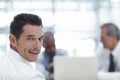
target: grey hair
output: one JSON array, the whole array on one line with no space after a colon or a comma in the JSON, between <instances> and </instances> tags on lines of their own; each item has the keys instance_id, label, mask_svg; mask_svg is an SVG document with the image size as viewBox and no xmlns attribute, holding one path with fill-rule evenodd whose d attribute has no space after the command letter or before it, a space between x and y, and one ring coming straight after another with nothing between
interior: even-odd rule
<instances>
[{"instance_id":1,"label":"grey hair","mask_svg":"<svg viewBox=\"0 0 120 80\"><path fill-rule=\"evenodd\" d=\"M108 32L108 34L107 32L108 36L116 35L117 36L117 40L120 40L120 31L118 27L118 26L113 23L106 23L102 25L101 28L107 28Z\"/></svg>"}]
</instances>

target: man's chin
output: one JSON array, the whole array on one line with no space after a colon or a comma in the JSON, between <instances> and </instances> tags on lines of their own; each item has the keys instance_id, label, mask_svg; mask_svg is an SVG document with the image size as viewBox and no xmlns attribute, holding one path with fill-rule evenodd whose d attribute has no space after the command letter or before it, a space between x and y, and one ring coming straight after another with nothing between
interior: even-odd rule
<instances>
[{"instance_id":1,"label":"man's chin","mask_svg":"<svg viewBox=\"0 0 120 80\"><path fill-rule=\"evenodd\" d=\"M33 62L37 61L37 58L33 59L28 59L29 62Z\"/></svg>"}]
</instances>

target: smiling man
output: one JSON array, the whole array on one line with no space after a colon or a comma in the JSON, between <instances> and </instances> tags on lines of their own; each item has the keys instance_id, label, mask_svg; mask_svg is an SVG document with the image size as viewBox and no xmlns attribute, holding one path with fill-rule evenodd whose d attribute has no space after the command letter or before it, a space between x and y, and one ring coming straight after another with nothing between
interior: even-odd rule
<instances>
[{"instance_id":1,"label":"smiling man","mask_svg":"<svg viewBox=\"0 0 120 80\"><path fill-rule=\"evenodd\" d=\"M13 21L11 22L10 29L9 39L10 43L10 47L7 53L1 58L0 65L0 80L45 80L44 76L39 72L33 68L32 67L30 63L30 62L34 62L36 61L39 54L41 50L43 35L42 24L42 20L37 15L31 14L23 13L15 16Z\"/></svg>"}]
</instances>

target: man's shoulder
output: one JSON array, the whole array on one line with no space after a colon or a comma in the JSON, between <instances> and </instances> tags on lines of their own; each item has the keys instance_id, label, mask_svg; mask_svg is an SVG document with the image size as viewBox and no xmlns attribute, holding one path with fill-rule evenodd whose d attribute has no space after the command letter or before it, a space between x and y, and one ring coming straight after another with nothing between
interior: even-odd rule
<instances>
[{"instance_id":1,"label":"man's shoulder","mask_svg":"<svg viewBox=\"0 0 120 80\"><path fill-rule=\"evenodd\" d=\"M110 51L109 49L102 48L100 49L96 52L98 57L104 57L108 55L109 55Z\"/></svg>"},{"instance_id":2,"label":"man's shoulder","mask_svg":"<svg viewBox=\"0 0 120 80\"><path fill-rule=\"evenodd\" d=\"M5 57L7 57L5 53L4 54L0 54L0 80L7 80L8 79L10 74L12 74L11 70L11 66L10 68L11 64L9 63L9 59L8 61L7 58Z\"/></svg>"},{"instance_id":3,"label":"man's shoulder","mask_svg":"<svg viewBox=\"0 0 120 80\"><path fill-rule=\"evenodd\" d=\"M44 50L40 52L39 57L44 57L45 55L45 50Z\"/></svg>"},{"instance_id":4,"label":"man's shoulder","mask_svg":"<svg viewBox=\"0 0 120 80\"><path fill-rule=\"evenodd\" d=\"M11 72L6 70L5 67L1 67L0 65L0 80L10 80L10 76Z\"/></svg>"},{"instance_id":5,"label":"man's shoulder","mask_svg":"<svg viewBox=\"0 0 120 80\"><path fill-rule=\"evenodd\" d=\"M56 49L56 55L68 55L67 51L63 49Z\"/></svg>"},{"instance_id":6,"label":"man's shoulder","mask_svg":"<svg viewBox=\"0 0 120 80\"><path fill-rule=\"evenodd\" d=\"M45 52L45 50L41 51L38 57L38 60L42 60L46 59Z\"/></svg>"},{"instance_id":7,"label":"man's shoulder","mask_svg":"<svg viewBox=\"0 0 120 80\"><path fill-rule=\"evenodd\" d=\"M55 49L58 51L63 52L67 51L64 49Z\"/></svg>"},{"instance_id":8,"label":"man's shoulder","mask_svg":"<svg viewBox=\"0 0 120 80\"><path fill-rule=\"evenodd\" d=\"M7 53L5 52L1 53L0 54L0 66L1 66L7 63L6 60L7 55L6 57Z\"/></svg>"}]
</instances>

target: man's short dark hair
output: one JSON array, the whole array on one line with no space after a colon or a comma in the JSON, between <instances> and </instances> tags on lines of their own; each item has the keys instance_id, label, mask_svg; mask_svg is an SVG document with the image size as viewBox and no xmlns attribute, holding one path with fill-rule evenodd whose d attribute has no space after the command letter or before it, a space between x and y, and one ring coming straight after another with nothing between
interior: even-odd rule
<instances>
[{"instance_id":1,"label":"man's short dark hair","mask_svg":"<svg viewBox=\"0 0 120 80\"><path fill-rule=\"evenodd\" d=\"M12 34L17 38L15 39L19 39L20 36L23 31L23 26L27 24L33 25L42 26L42 22L41 18L34 14L22 13L17 15L16 15L10 25L10 34Z\"/></svg>"}]
</instances>

